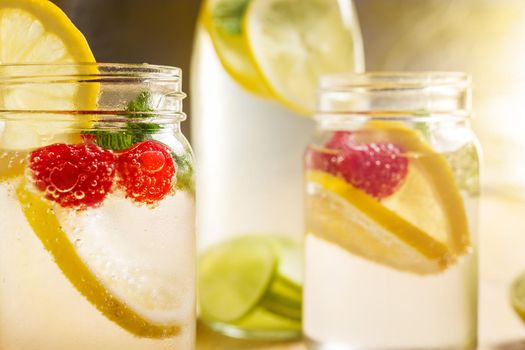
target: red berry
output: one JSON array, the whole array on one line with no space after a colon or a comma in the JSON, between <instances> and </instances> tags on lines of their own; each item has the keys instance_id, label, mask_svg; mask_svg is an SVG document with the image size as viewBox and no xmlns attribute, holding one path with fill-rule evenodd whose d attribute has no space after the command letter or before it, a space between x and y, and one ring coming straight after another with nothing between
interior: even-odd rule
<instances>
[{"instance_id":1,"label":"red berry","mask_svg":"<svg viewBox=\"0 0 525 350\"><path fill-rule=\"evenodd\" d=\"M352 132L348 131L335 131L325 145L326 148L331 149L341 150L350 147L355 144L355 140L354 142L352 135L353 136Z\"/></svg>"},{"instance_id":2,"label":"red berry","mask_svg":"<svg viewBox=\"0 0 525 350\"><path fill-rule=\"evenodd\" d=\"M158 142L149 140L137 144L122 153L119 158L117 170L120 177L119 183L125 190L126 196L136 201L149 204L152 204L166 197L172 191L174 176L176 171L172 156L168 147Z\"/></svg>"},{"instance_id":3,"label":"red berry","mask_svg":"<svg viewBox=\"0 0 525 350\"><path fill-rule=\"evenodd\" d=\"M359 144L354 137L355 134L349 131L336 131L326 143L324 151L309 150L307 154L307 167L327 172L343 178L349 183L377 199L382 199L391 195L400 187L408 172L408 160L403 154L404 150L394 144L386 142Z\"/></svg>"},{"instance_id":4,"label":"red berry","mask_svg":"<svg viewBox=\"0 0 525 350\"><path fill-rule=\"evenodd\" d=\"M337 174L338 158L337 153L329 153L330 151L315 149L317 148L308 148L306 155L306 168L311 169L324 171L333 174Z\"/></svg>"},{"instance_id":5,"label":"red berry","mask_svg":"<svg viewBox=\"0 0 525 350\"><path fill-rule=\"evenodd\" d=\"M378 143L371 143L350 147L346 147L342 152L341 158L338 164L338 172L344 179L355 187L364 191L377 199L382 199L391 195L400 187L408 172L408 159L402 155L403 151L401 148L391 143L383 142Z\"/></svg>"},{"instance_id":6,"label":"red berry","mask_svg":"<svg viewBox=\"0 0 525 350\"><path fill-rule=\"evenodd\" d=\"M112 153L93 144L77 144L73 145L59 144L54 144L34 150L30 155L30 167L36 188L44 192L46 198L57 203L63 207L71 207L82 209L98 206L110 192L115 174L116 164L116 157Z\"/></svg>"},{"instance_id":7,"label":"red berry","mask_svg":"<svg viewBox=\"0 0 525 350\"><path fill-rule=\"evenodd\" d=\"M313 148L309 148L307 152L306 163L306 167L309 169L314 169L324 171L336 175L338 174L338 164L341 160L340 153L341 155L341 150L351 147L353 141L351 137L352 133L347 131L335 131L330 139L326 143L323 150Z\"/></svg>"}]
</instances>

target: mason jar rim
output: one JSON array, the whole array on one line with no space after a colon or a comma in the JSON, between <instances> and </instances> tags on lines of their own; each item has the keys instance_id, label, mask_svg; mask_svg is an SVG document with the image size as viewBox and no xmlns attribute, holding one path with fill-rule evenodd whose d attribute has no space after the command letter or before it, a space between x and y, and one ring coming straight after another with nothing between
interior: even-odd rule
<instances>
[{"instance_id":1,"label":"mason jar rim","mask_svg":"<svg viewBox=\"0 0 525 350\"><path fill-rule=\"evenodd\" d=\"M331 120L352 119L356 118L382 120L417 120L434 121L469 118L471 111L471 75L462 72L436 71L391 72L385 71L374 72L329 74L321 77L318 90L317 108L315 119L327 122Z\"/></svg>"},{"instance_id":2,"label":"mason jar rim","mask_svg":"<svg viewBox=\"0 0 525 350\"><path fill-rule=\"evenodd\" d=\"M9 90L23 89L27 86L32 89L36 86L44 87L49 90L53 90L55 85L60 88L70 85L79 85L83 91L89 86L101 86L93 89L99 92L129 86L130 90L139 92L148 91L162 97L166 103L160 104L158 108L142 111L130 111L125 109L126 103L132 100L122 100L120 105L106 105L80 106L75 110L51 108L45 105L29 108L11 108L5 105L0 106L0 120L28 120L42 118L51 118L56 121L65 120L70 120L72 115L84 119L91 118L108 121L117 121L122 118L129 122L147 122L154 119L156 123L171 123L183 121L186 117L182 110L182 100L187 96L182 91L182 70L177 67L162 65L123 63L104 63L83 62L79 63L30 63L0 64L0 89Z\"/></svg>"},{"instance_id":3,"label":"mason jar rim","mask_svg":"<svg viewBox=\"0 0 525 350\"><path fill-rule=\"evenodd\" d=\"M319 86L319 91L350 91L353 89L390 89L394 88L401 89L421 89L425 88L453 86L459 88L467 88L471 85L472 77L468 74L464 72L454 71L372 71L368 72L350 72L321 75Z\"/></svg>"},{"instance_id":4,"label":"mason jar rim","mask_svg":"<svg viewBox=\"0 0 525 350\"><path fill-rule=\"evenodd\" d=\"M79 76L86 77L128 77L132 78L149 77L164 80L162 81L171 80L175 82L180 82L182 75L182 70L178 67L163 65L157 65L145 63L116 63L94 62L68 62L64 63L12 63L0 64L0 83L8 81L12 79L27 78L25 79L36 78L50 77L58 78L75 77ZM69 74L61 73L54 73L49 70L60 68L76 68L95 68L102 69L103 73L89 71Z\"/></svg>"}]
</instances>

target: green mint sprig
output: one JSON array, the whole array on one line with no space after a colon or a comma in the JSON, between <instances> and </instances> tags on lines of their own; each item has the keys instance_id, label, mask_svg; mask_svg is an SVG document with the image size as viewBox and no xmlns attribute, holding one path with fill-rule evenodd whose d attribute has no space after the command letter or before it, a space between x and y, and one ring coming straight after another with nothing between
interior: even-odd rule
<instances>
[{"instance_id":1,"label":"green mint sprig","mask_svg":"<svg viewBox=\"0 0 525 350\"><path fill-rule=\"evenodd\" d=\"M139 142L149 139L151 134L157 132L160 128L159 124L137 122L136 119L143 119L152 117L147 113L153 111L150 107L150 93L145 91L145 92L140 93L136 99L128 103L126 111L134 113L125 116L125 117L136 120L127 123L123 130L116 131L102 130L95 129L83 134L90 134L95 136L95 143L102 148L114 150L124 150ZM136 113L138 112L143 112L144 114Z\"/></svg>"},{"instance_id":2,"label":"green mint sprig","mask_svg":"<svg viewBox=\"0 0 525 350\"><path fill-rule=\"evenodd\" d=\"M233 35L240 35L242 30L241 25L243 17L247 7L250 0L224 0L217 4L213 10L212 15L213 20L215 24L219 29L228 34Z\"/></svg>"},{"instance_id":3,"label":"green mint sprig","mask_svg":"<svg viewBox=\"0 0 525 350\"><path fill-rule=\"evenodd\" d=\"M151 93L144 91L139 94L136 98L128 103L126 111L133 113L125 116L126 117L134 120L127 123L124 128L117 131L110 131L106 129L97 129L96 124L93 130L83 132L84 135L94 135L94 141L99 147L115 151L121 151L129 148L137 143L151 139L153 134L161 129L160 125L153 123L148 123L137 121L137 119L144 119L152 117L151 113L154 110L150 108ZM188 152L178 155L172 152L171 154L176 167L176 175L177 179L176 188L194 193L195 187L193 177L193 169L191 157Z\"/></svg>"},{"instance_id":4,"label":"green mint sprig","mask_svg":"<svg viewBox=\"0 0 525 350\"><path fill-rule=\"evenodd\" d=\"M195 193L195 185L193 175L193 165L191 157L188 152L184 152L182 155L178 155L172 152L171 153L175 163L177 172L176 171L177 180L176 187L177 189L186 190L191 193Z\"/></svg>"}]
</instances>

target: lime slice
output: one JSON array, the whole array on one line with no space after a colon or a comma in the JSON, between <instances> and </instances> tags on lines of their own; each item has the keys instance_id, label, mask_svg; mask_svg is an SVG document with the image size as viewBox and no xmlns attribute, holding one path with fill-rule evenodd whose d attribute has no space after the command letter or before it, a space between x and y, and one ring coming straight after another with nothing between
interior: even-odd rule
<instances>
[{"instance_id":1,"label":"lime slice","mask_svg":"<svg viewBox=\"0 0 525 350\"><path fill-rule=\"evenodd\" d=\"M267 310L277 315L287 318L300 321L302 317L302 299L301 290L290 284L288 281L276 276L272 282L269 289L261 302L261 306Z\"/></svg>"},{"instance_id":2,"label":"lime slice","mask_svg":"<svg viewBox=\"0 0 525 350\"><path fill-rule=\"evenodd\" d=\"M302 284L303 280L302 259L302 246L295 240L286 237L267 235L269 241L273 244L278 260L277 272L268 290L260 305L268 311L280 316L300 321L302 316Z\"/></svg>"},{"instance_id":3,"label":"lime slice","mask_svg":"<svg viewBox=\"0 0 525 350\"><path fill-rule=\"evenodd\" d=\"M302 289L303 279L303 269L302 265L303 257L302 245L295 240L286 237L276 236L269 236L271 240L275 243L274 245L279 262L277 272L277 278L282 279L282 282L289 284L291 288L293 288L300 293Z\"/></svg>"},{"instance_id":4,"label":"lime slice","mask_svg":"<svg viewBox=\"0 0 525 350\"><path fill-rule=\"evenodd\" d=\"M0 63L7 64L47 63L52 64L88 62L96 62L84 37L59 8L50 1L36 0L0 0L0 32L4 33L0 38ZM0 91L0 110L81 110L95 107L99 88L97 84L79 84L71 83L57 84L34 83L32 84L16 84L8 85ZM26 149L40 146L44 143L55 142L54 137L62 137L59 141L68 141L74 135L67 135L66 139L59 134L59 130L72 127L85 126L71 117L71 123L59 123L32 121L5 122L4 129L0 136L0 149ZM0 70L1 76L12 76L59 75L90 74L98 72L95 66L54 65L45 67L23 66L3 66ZM33 114L33 119L49 118L49 115L38 116Z\"/></svg>"},{"instance_id":5,"label":"lime slice","mask_svg":"<svg viewBox=\"0 0 525 350\"><path fill-rule=\"evenodd\" d=\"M263 330L276 330L280 332L284 331L301 332L301 322L290 318L285 318L261 308L258 308L247 317L245 317L233 324L238 327L248 331L252 330L255 332Z\"/></svg>"},{"instance_id":6,"label":"lime slice","mask_svg":"<svg viewBox=\"0 0 525 350\"><path fill-rule=\"evenodd\" d=\"M353 71L361 67L361 62L356 62L356 57L361 54L355 50L361 45L355 42L359 30L356 20L351 15L351 9L341 9L338 0L251 0L244 21L245 36L251 56L272 94L282 103L300 114L311 115L315 109L317 83L321 74Z\"/></svg>"},{"instance_id":7,"label":"lime slice","mask_svg":"<svg viewBox=\"0 0 525 350\"><path fill-rule=\"evenodd\" d=\"M245 236L223 243L219 244L211 248L201 256L199 270L199 298L202 316L213 321L226 322L234 322L251 312L259 303L269 287L277 267L277 257L271 244L268 240L261 236Z\"/></svg>"},{"instance_id":8,"label":"lime slice","mask_svg":"<svg viewBox=\"0 0 525 350\"><path fill-rule=\"evenodd\" d=\"M250 58L243 36L244 29L242 23L246 8L250 0L209 0L203 7L200 19L210 35L211 39L220 61L225 69L235 81L241 85L246 90L260 96L269 96L269 91L259 73Z\"/></svg>"},{"instance_id":9,"label":"lime slice","mask_svg":"<svg viewBox=\"0 0 525 350\"><path fill-rule=\"evenodd\" d=\"M525 272L522 272L512 283L510 289L510 302L513 308L519 317L525 322Z\"/></svg>"},{"instance_id":10,"label":"lime slice","mask_svg":"<svg viewBox=\"0 0 525 350\"><path fill-rule=\"evenodd\" d=\"M341 179L330 174L318 171L310 171L306 174L309 187L306 203L307 213L307 233L311 234L336 244L354 254L370 260L400 270L420 274L434 274L443 271L454 259L446 245L437 240L386 207L369 195Z\"/></svg>"},{"instance_id":11,"label":"lime slice","mask_svg":"<svg viewBox=\"0 0 525 350\"><path fill-rule=\"evenodd\" d=\"M15 191L23 212L31 227L46 249L53 257L57 265L75 288L106 317L134 335L141 337L156 338L164 338L176 335L180 330L179 324L173 317L170 288L166 283L173 283L167 278L152 278L158 275L162 275L160 269L135 276L126 276L119 278L118 274L131 270L131 267L107 271L112 264L108 261L103 259L102 251L88 253L91 259L99 259L98 274L86 262L86 257L79 255L79 249L76 245L78 240L74 240L62 227L67 227L74 232L82 231L81 219L75 217L74 223L68 223L68 218L72 218L69 211L52 205L22 182ZM150 278L147 288L132 288L125 283L139 278ZM97 225L95 217L107 216L93 210L82 213L87 216L83 220L92 225ZM111 249L109 244L98 244L105 247L98 247L103 250ZM121 209L123 203L117 203ZM120 200L124 202L129 202L125 199Z\"/></svg>"}]
</instances>

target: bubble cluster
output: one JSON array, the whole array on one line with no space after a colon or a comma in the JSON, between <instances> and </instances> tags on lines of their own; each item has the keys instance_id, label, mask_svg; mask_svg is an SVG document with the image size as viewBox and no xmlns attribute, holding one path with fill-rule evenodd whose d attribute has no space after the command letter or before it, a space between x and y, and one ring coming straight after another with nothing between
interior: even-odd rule
<instances>
[{"instance_id":1,"label":"bubble cluster","mask_svg":"<svg viewBox=\"0 0 525 350\"><path fill-rule=\"evenodd\" d=\"M98 206L110 192L113 185L116 168L116 156L111 152L92 144L79 144L75 145L55 144L34 150L30 155L30 170L36 188L44 192L46 198L59 204L63 207L82 209Z\"/></svg>"}]
</instances>

